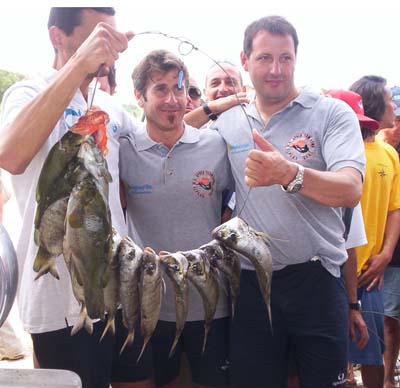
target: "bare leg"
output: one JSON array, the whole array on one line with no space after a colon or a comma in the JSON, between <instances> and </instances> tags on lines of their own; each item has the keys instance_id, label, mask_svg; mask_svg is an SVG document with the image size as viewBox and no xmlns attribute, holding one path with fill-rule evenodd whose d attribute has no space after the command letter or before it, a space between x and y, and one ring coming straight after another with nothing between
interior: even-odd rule
<instances>
[{"instance_id":1,"label":"bare leg","mask_svg":"<svg viewBox=\"0 0 400 388\"><path fill-rule=\"evenodd\" d=\"M362 365L361 368L361 372L363 383L363 384L369 388L383 388L384 370L383 365Z\"/></svg>"},{"instance_id":2,"label":"bare leg","mask_svg":"<svg viewBox=\"0 0 400 388\"><path fill-rule=\"evenodd\" d=\"M397 320L387 316L384 316L384 337L385 341L384 364L384 388L395 388L394 378L394 374L396 363L398 357L400 345L400 322Z\"/></svg>"}]
</instances>

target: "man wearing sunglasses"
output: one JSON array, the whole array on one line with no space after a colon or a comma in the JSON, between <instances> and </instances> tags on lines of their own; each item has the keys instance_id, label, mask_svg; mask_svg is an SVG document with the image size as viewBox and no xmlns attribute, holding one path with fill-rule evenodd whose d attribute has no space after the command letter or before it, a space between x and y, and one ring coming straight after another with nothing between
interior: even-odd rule
<instances>
[{"instance_id":1,"label":"man wearing sunglasses","mask_svg":"<svg viewBox=\"0 0 400 388\"><path fill-rule=\"evenodd\" d=\"M247 95L239 69L234 65L227 61L221 61L214 64L207 72L204 93L207 101L197 108L191 111L186 111L185 122L197 128L205 126L210 120L213 121L223 112L236 105L249 102ZM190 86L189 88L189 97L190 95Z\"/></svg>"},{"instance_id":2,"label":"man wearing sunglasses","mask_svg":"<svg viewBox=\"0 0 400 388\"><path fill-rule=\"evenodd\" d=\"M191 112L195 109L200 107L202 102L201 95L201 91L193 77L189 77L189 84L187 96L187 100L186 109L185 113Z\"/></svg>"}]
</instances>

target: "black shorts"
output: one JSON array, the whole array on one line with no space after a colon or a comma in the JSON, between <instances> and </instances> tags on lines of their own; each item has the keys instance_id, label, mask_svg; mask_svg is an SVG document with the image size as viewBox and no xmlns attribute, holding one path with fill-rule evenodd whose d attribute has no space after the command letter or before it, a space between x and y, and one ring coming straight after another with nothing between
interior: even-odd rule
<instances>
[{"instance_id":1,"label":"black shorts","mask_svg":"<svg viewBox=\"0 0 400 388\"><path fill-rule=\"evenodd\" d=\"M77 373L80 377L82 381L82 386L86 388L109 388L114 340L112 336L108 334L100 343L99 340L105 326L105 322L98 322L93 324L93 335L88 334L84 328L73 336L70 335L72 327L67 327L64 329L38 334L32 334L33 348L38 361L41 368L54 369L70 370Z\"/></svg>"},{"instance_id":2,"label":"black shorts","mask_svg":"<svg viewBox=\"0 0 400 388\"><path fill-rule=\"evenodd\" d=\"M228 353L230 318L222 318L213 320L208 336L204 354L202 356L202 351L204 335L204 321L187 321L173 356L169 360L168 356L175 336L176 326L175 322L159 321L152 339L152 346L155 371L156 385L163 386L178 378L180 371L181 359L182 351L186 354L190 366L193 382L199 385L211 387L227 387L229 370Z\"/></svg>"},{"instance_id":3,"label":"black shorts","mask_svg":"<svg viewBox=\"0 0 400 388\"><path fill-rule=\"evenodd\" d=\"M115 329L116 333L113 354L113 358L111 380L113 382L137 382L152 378L154 374L153 365L152 353L150 341L141 357L140 361L137 364L137 359L140 353L143 343L143 338L140 332L140 325L138 324L136 328L134 341L131 345L127 345L121 355L119 354L127 335L128 331L123 324L122 317L122 311L120 308L117 312L115 322Z\"/></svg>"},{"instance_id":4,"label":"black shorts","mask_svg":"<svg viewBox=\"0 0 400 388\"><path fill-rule=\"evenodd\" d=\"M242 270L240 293L231 328L231 351L230 355L231 367L231 388L281 388L287 385L289 355L293 355L293 360L303 388L329 387L344 387L346 382L346 372L348 329L348 310L346 293L343 278L334 278L318 261L296 265L292 265L273 273L271 301L273 329L271 333L266 308L259 290L257 278L254 271Z\"/></svg>"}]
</instances>

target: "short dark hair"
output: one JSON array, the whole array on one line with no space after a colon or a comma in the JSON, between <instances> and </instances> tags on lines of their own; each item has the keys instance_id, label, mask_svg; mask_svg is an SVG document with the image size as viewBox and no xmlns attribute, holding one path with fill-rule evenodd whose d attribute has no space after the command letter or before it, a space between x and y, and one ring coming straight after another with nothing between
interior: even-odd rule
<instances>
[{"instance_id":1,"label":"short dark hair","mask_svg":"<svg viewBox=\"0 0 400 388\"><path fill-rule=\"evenodd\" d=\"M248 58L252 52L253 46L253 42L254 38L258 32L262 31L266 31L273 35L277 35L286 36L288 35L292 37L294 44L295 52L297 55L297 48L299 43L297 34L296 30L293 25L284 18L280 16L273 15L261 18L251 23L245 30L243 46L243 51Z\"/></svg>"},{"instance_id":2,"label":"short dark hair","mask_svg":"<svg viewBox=\"0 0 400 388\"><path fill-rule=\"evenodd\" d=\"M350 90L359 94L362 98L364 110L365 115L378 121L381 121L385 111L385 97L387 93L387 82L385 78L379 76L373 75L364 76L355 82L350 86Z\"/></svg>"},{"instance_id":3,"label":"short dark hair","mask_svg":"<svg viewBox=\"0 0 400 388\"><path fill-rule=\"evenodd\" d=\"M139 64L135 68L132 74L132 76L134 87L141 95L145 94L148 82L151 78L154 72L166 73L175 69L183 71L184 82L187 89L189 82L189 74L186 66L182 60L172 53L166 50L154 50L141 60Z\"/></svg>"},{"instance_id":4,"label":"short dark hair","mask_svg":"<svg viewBox=\"0 0 400 388\"><path fill-rule=\"evenodd\" d=\"M55 26L59 28L68 36L72 34L75 27L79 26L81 24L82 14L82 10L92 10L112 16L116 15L115 14L115 9L112 7L52 7L50 11L48 22L48 28Z\"/></svg>"}]
</instances>

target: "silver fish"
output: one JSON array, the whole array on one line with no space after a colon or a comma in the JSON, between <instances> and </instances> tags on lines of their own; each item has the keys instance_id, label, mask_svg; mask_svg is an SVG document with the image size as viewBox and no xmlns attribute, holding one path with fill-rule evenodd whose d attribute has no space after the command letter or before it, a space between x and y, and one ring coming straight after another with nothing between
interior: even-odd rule
<instances>
[{"instance_id":1,"label":"silver fish","mask_svg":"<svg viewBox=\"0 0 400 388\"><path fill-rule=\"evenodd\" d=\"M175 293L176 323L176 333L169 355L170 358L174 353L178 342L185 325L188 311L189 299L189 287L187 281L188 261L185 256L180 253L170 253L162 250L159 254L161 262L165 270L167 275L171 280L173 284Z\"/></svg>"},{"instance_id":2,"label":"silver fish","mask_svg":"<svg viewBox=\"0 0 400 388\"><path fill-rule=\"evenodd\" d=\"M104 289L104 297L105 309L108 315L107 318L107 323L105 328L99 341L101 341L107 332L107 331L111 331L114 336L115 332L115 317L119 303L119 287L120 283L119 262L119 256L120 244L122 239L118 232L113 228L112 250L111 259L109 267L109 273L108 280L107 284Z\"/></svg>"},{"instance_id":3,"label":"silver fish","mask_svg":"<svg viewBox=\"0 0 400 388\"><path fill-rule=\"evenodd\" d=\"M259 232L253 229L243 220L236 216L227 222L215 228L212 233L213 237L228 247L248 258L254 266L258 280L261 293L267 308L270 323L271 325L271 316L270 299L272 275L272 259L269 248L270 244L268 237L265 233Z\"/></svg>"},{"instance_id":4,"label":"silver fish","mask_svg":"<svg viewBox=\"0 0 400 388\"><path fill-rule=\"evenodd\" d=\"M209 262L204 251L199 249L189 251L181 252L188 260L189 266L187 274L188 278L198 291L202 298L205 315L204 324L205 329L202 353L204 353L208 334L210 328L214 317L219 297L219 284L217 274Z\"/></svg>"},{"instance_id":5,"label":"silver fish","mask_svg":"<svg viewBox=\"0 0 400 388\"><path fill-rule=\"evenodd\" d=\"M217 240L213 240L208 243L203 245L199 248L205 252L212 266L225 275L228 280L231 300L231 308L232 316L234 316L234 310L240 290L240 284L241 266L240 257L231 249L225 246Z\"/></svg>"},{"instance_id":6,"label":"silver fish","mask_svg":"<svg viewBox=\"0 0 400 388\"><path fill-rule=\"evenodd\" d=\"M127 337L120 351L120 355L128 344L129 346L134 340L135 328L139 318L140 306L139 288L141 265L143 252L131 239L130 237L126 236L120 242L119 254L120 272L119 270L120 282L120 300L122 307L123 321L128 331Z\"/></svg>"},{"instance_id":7,"label":"silver fish","mask_svg":"<svg viewBox=\"0 0 400 388\"><path fill-rule=\"evenodd\" d=\"M160 258L156 254L153 249L146 247L143 251L141 276L139 289L140 291L141 313L141 333L144 339L143 346L137 361L139 361L144 351L146 346L152 335L156 327L160 314L162 300L163 280L160 265Z\"/></svg>"}]
</instances>

